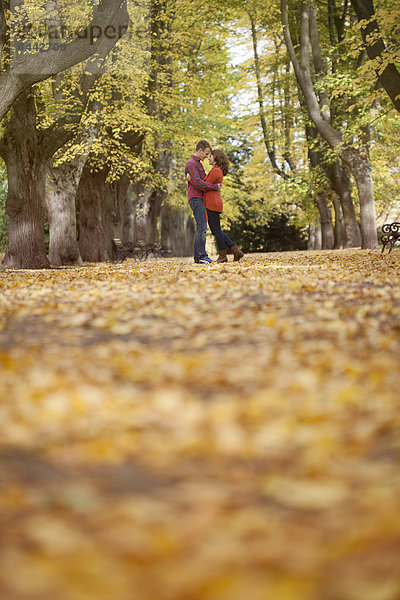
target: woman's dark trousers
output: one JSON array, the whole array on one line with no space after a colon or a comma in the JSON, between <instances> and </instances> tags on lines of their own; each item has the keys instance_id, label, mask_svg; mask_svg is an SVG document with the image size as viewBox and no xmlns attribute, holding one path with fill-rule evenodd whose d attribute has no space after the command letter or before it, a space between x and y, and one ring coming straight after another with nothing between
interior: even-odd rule
<instances>
[{"instance_id":1,"label":"woman's dark trousers","mask_svg":"<svg viewBox=\"0 0 400 600\"><path fill-rule=\"evenodd\" d=\"M215 237L217 245L219 251L231 248L235 243L231 239L226 233L222 231L220 221L220 213L218 212L207 209L208 221L210 228L212 233Z\"/></svg>"}]
</instances>

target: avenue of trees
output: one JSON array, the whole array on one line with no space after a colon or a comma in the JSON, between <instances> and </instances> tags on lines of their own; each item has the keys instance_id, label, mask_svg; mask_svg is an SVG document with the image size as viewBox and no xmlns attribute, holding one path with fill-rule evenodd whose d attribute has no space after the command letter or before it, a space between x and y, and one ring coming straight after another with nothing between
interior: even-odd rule
<instances>
[{"instance_id":1,"label":"avenue of trees","mask_svg":"<svg viewBox=\"0 0 400 600\"><path fill-rule=\"evenodd\" d=\"M58 0L0 0L1 71L0 76L0 239L6 253L2 264L8 268L38 268L110 260L112 237L169 245L175 255L190 255L195 227L185 198L184 164L200 137L227 151L232 168L224 183L224 224L249 251L300 248L308 248L378 247L377 223L396 216L399 209L400 83L399 4L392 0L326 0L216 0L211 8L198 0L93 0L89 2Z\"/></svg>"}]
</instances>

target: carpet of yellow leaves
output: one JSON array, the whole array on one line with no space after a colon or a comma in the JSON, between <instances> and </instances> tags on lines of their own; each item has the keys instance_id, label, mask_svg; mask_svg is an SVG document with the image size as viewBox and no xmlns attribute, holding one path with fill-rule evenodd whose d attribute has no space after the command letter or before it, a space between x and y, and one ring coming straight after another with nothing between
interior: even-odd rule
<instances>
[{"instance_id":1,"label":"carpet of yellow leaves","mask_svg":"<svg viewBox=\"0 0 400 600\"><path fill-rule=\"evenodd\" d=\"M197 266L186 258L36 271L0 272L0 599L9 600L399 600L400 594L400 252L349 250L252 255L228 265Z\"/></svg>"}]
</instances>

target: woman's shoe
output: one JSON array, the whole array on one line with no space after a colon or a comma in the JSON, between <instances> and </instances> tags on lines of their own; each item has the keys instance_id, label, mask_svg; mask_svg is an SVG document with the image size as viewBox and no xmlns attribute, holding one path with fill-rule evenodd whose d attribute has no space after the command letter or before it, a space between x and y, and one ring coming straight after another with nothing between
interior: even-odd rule
<instances>
[{"instance_id":1,"label":"woman's shoe","mask_svg":"<svg viewBox=\"0 0 400 600\"><path fill-rule=\"evenodd\" d=\"M234 256L234 261L239 261L244 255L244 253L240 250L236 244L230 248L230 253L231 251Z\"/></svg>"},{"instance_id":2,"label":"woman's shoe","mask_svg":"<svg viewBox=\"0 0 400 600\"><path fill-rule=\"evenodd\" d=\"M228 262L227 255L227 251L226 249L224 250L220 250L219 252L219 256L217 260L216 259L216 263L221 263Z\"/></svg>"}]
</instances>

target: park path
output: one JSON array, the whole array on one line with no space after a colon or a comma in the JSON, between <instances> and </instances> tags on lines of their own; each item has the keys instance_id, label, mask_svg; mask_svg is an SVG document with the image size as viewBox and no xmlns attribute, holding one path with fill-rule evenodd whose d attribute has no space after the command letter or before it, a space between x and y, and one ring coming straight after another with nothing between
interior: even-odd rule
<instances>
[{"instance_id":1,"label":"park path","mask_svg":"<svg viewBox=\"0 0 400 600\"><path fill-rule=\"evenodd\" d=\"M39 271L0 272L0 598L7 600L324 600L397 600L400 596L400 251L382 255L377 251L345 250L250 255L236 264L196 266L187 259L152 260Z\"/></svg>"}]
</instances>

